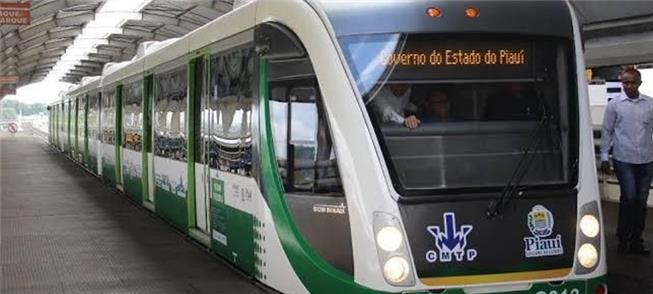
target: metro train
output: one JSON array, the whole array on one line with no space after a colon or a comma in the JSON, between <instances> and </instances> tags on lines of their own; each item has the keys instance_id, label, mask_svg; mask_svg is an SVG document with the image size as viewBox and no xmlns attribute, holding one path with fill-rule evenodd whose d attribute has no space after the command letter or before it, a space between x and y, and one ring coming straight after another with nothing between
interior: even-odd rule
<instances>
[{"instance_id":1,"label":"metro train","mask_svg":"<svg viewBox=\"0 0 653 294\"><path fill-rule=\"evenodd\" d=\"M593 151L590 116L579 25L567 1L366 1L260 0L246 3L181 38L142 46L133 60L105 67L101 77L87 78L50 107L50 143L81 165L266 286L284 293L507 293L562 294L607 293L604 230Z\"/></svg>"}]
</instances>

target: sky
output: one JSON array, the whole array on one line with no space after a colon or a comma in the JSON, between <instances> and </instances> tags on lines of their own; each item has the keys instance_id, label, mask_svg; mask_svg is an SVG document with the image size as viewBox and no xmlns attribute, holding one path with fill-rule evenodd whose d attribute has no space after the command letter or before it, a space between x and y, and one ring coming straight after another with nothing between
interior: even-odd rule
<instances>
[{"instance_id":1,"label":"sky","mask_svg":"<svg viewBox=\"0 0 653 294\"><path fill-rule=\"evenodd\" d=\"M61 99L60 95L67 91L73 84L61 82L41 82L28 85L18 88L15 95L9 95L2 99L17 100L26 104L45 103L46 105Z\"/></svg>"},{"instance_id":2,"label":"sky","mask_svg":"<svg viewBox=\"0 0 653 294\"><path fill-rule=\"evenodd\" d=\"M18 100L26 104L43 103L48 104L61 99L59 94L68 90L73 84L61 82L42 82L25 86L17 89L17 95L9 95L2 99ZM653 68L649 69L645 69L641 70L642 74L642 85L640 88L640 92L648 96L653 97Z\"/></svg>"}]
</instances>

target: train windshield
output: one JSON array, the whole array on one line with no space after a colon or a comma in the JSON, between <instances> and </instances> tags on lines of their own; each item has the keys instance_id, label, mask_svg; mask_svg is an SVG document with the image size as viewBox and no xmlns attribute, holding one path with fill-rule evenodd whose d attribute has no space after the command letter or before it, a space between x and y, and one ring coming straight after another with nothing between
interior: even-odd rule
<instances>
[{"instance_id":1,"label":"train windshield","mask_svg":"<svg viewBox=\"0 0 653 294\"><path fill-rule=\"evenodd\" d=\"M573 140L569 122L575 119L570 88L569 63L571 56L568 43L560 40L509 36L409 34L376 34L339 37L339 41L375 129L395 187L403 195L422 195L434 190L493 188L497 190L519 177L520 186L529 187L568 184L570 177L570 144Z\"/></svg>"}]
</instances>

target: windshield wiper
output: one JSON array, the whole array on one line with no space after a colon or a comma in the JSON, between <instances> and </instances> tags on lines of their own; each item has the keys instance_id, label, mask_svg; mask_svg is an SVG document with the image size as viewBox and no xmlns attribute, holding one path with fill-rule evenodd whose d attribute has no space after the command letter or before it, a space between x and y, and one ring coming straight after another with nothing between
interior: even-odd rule
<instances>
[{"instance_id":1,"label":"windshield wiper","mask_svg":"<svg viewBox=\"0 0 653 294\"><path fill-rule=\"evenodd\" d=\"M503 210L516 194L522 195L523 191L518 192L520 183L527 173L537 154L537 149L540 144L542 136L539 135L543 128L550 119L548 113L545 111L538 123L536 130L533 133L526 149L522 154L515 169L512 174L507 184L505 185L499 198L491 201L486 211L486 216L492 218L501 214Z\"/></svg>"}]
</instances>

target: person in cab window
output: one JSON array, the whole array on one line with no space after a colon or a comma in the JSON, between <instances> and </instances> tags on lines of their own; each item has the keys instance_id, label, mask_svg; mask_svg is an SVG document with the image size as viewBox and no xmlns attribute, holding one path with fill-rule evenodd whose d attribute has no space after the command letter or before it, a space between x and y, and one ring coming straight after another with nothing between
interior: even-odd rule
<instances>
[{"instance_id":1,"label":"person in cab window","mask_svg":"<svg viewBox=\"0 0 653 294\"><path fill-rule=\"evenodd\" d=\"M405 118L403 125L410 129L414 129L425 123L431 123L454 122L459 120L451 114L451 107L448 94L442 90L436 89L429 92L429 96L425 104L425 114L420 116L414 115L410 115Z\"/></svg>"},{"instance_id":2,"label":"person in cab window","mask_svg":"<svg viewBox=\"0 0 653 294\"><path fill-rule=\"evenodd\" d=\"M412 91L410 86L406 84L389 84L381 89L377 95L373 98L372 105L374 111L379 117L381 122L387 123L390 122L400 124L404 124L404 118L407 113L414 113L417 108L411 101L411 97Z\"/></svg>"},{"instance_id":3,"label":"person in cab window","mask_svg":"<svg viewBox=\"0 0 653 294\"><path fill-rule=\"evenodd\" d=\"M498 120L536 120L538 117L538 110L536 93L525 84L523 83L511 83L506 87L505 87L490 97L486 109L486 118L491 121Z\"/></svg>"},{"instance_id":4,"label":"person in cab window","mask_svg":"<svg viewBox=\"0 0 653 294\"><path fill-rule=\"evenodd\" d=\"M629 252L642 255L650 255L650 251L644 243L642 236L645 227L648 197L650 184L653 176L653 99L640 93L638 89L641 84L641 73L632 67L623 71L621 78L624 92L618 97L609 102L605 111L601 139L601 168L604 173L610 173L610 165L608 159L609 150L612 146L614 171L619 182L620 190L620 201L617 231L619 253Z\"/></svg>"}]
</instances>

